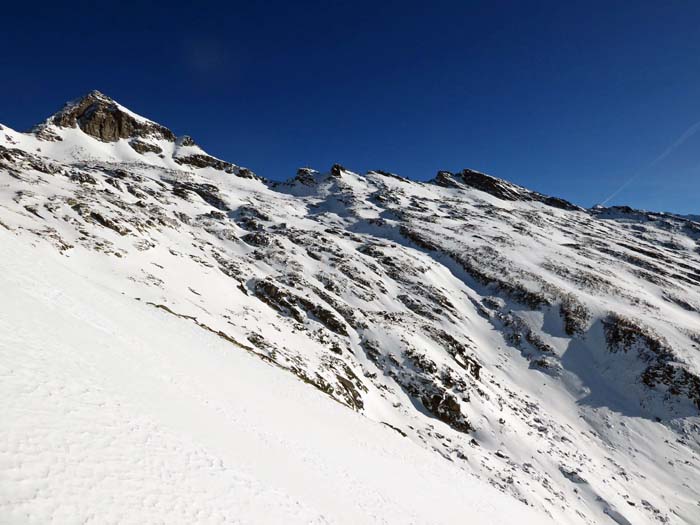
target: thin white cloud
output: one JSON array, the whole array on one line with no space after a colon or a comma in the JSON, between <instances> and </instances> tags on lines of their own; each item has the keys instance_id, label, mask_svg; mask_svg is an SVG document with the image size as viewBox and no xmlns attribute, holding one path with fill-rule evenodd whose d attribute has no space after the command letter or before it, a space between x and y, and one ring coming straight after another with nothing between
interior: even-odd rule
<instances>
[{"instance_id":1,"label":"thin white cloud","mask_svg":"<svg viewBox=\"0 0 700 525\"><path fill-rule=\"evenodd\" d=\"M658 156L649 164L639 170L601 203L602 205L606 205L609 201L615 197L634 182L640 178L644 173L665 159L674 151L700 130L700 120L690 127L663 152Z\"/></svg>"}]
</instances>

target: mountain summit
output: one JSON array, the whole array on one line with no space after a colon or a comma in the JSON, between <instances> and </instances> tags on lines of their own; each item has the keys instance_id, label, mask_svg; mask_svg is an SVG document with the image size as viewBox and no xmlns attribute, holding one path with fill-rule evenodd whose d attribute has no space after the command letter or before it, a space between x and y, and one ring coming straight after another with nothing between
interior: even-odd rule
<instances>
[{"instance_id":1,"label":"mountain summit","mask_svg":"<svg viewBox=\"0 0 700 525\"><path fill-rule=\"evenodd\" d=\"M8 128L5 135L5 142L32 151L42 151L45 157L63 162L77 163L91 161L147 164L169 169L195 169L208 168L245 178L258 178L252 171L217 158L202 150L189 135L178 137L168 128L133 112L99 91L94 90L84 96L66 103L63 108L36 126L28 133L18 133Z\"/></svg>"},{"instance_id":2,"label":"mountain summit","mask_svg":"<svg viewBox=\"0 0 700 525\"><path fill-rule=\"evenodd\" d=\"M338 164L326 172L303 167L288 182L269 182L240 167L209 155L191 140L132 112L97 91L68 104L31 133L0 130L0 286L9 306L0 317L0 395L7 432L0 431L0 474L10 488L0 501L7 522L89 520L92 515L133 522L264 521L294 523L512 523L607 524L697 523L700 494L700 226L693 218L621 207L586 209L473 170L442 172L425 184L379 170L360 175Z\"/></svg>"},{"instance_id":3,"label":"mountain summit","mask_svg":"<svg viewBox=\"0 0 700 525\"><path fill-rule=\"evenodd\" d=\"M114 142L120 139L137 138L152 138L157 140L161 139L174 142L177 137L167 128L133 113L97 90L93 90L82 98L69 102L57 113L50 117L48 121L56 126L73 128L78 127L87 134L105 142Z\"/></svg>"}]
</instances>

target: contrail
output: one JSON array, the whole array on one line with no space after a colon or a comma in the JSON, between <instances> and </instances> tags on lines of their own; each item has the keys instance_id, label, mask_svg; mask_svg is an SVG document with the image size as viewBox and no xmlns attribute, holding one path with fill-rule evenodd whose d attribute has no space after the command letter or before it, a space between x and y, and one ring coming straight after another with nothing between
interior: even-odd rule
<instances>
[{"instance_id":1,"label":"contrail","mask_svg":"<svg viewBox=\"0 0 700 525\"><path fill-rule=\"evenodd\" d=\"M635 181L645 172L666 158L676 149L695 134L700 128L700 120L691 126L662 153L649 164L636 172L616 190L600 204L604 206L613 198Z\"/></svg>"}]
</instances>

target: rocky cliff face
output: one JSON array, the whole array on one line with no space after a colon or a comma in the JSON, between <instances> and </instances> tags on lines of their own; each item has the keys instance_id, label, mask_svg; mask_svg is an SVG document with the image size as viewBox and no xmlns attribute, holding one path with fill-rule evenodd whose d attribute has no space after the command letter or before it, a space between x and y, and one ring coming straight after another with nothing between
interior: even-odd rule
<instances>
[{"instance_id":1,"label":"rocky cliff face","mask_svg":"<svg viewBox=\"0 0 700 525\"><path fill-rule=\"evenodd\" d=\"M99 148L103 160L140 162L167 168L203 168L208 167L244 178L258 178L251 170L216 158L203 151L190 136L177 137L170 129L132 112L109 97L97 91L92 91L86 95L65 104L63 108L42 123L34 127L29 135L7 139L10 144L35 139L39 143L31 146L47 152L48 156L57 160L82 161L94 157L94 144L84 143L88 136L107 145L107 155L104 148ZM136 155L125 155L123 145Z\"/></svg>"},{"instance_id":2,"label":"rocky cliff face","mask_svg":"<svg viewBox=\"0 0 700 525\"><path fill-rule=\"evenodd\" d=\"M5 130L0 141L0 226L31 243L48 243L66 257L95 265L95 279L117 274L123 294L222 338L237 352L249 352L351 409L387 425L405 438L438 454L564 523L693 523L700 497L696 482L700 463L700 224L690 219L623 208L586 209L474 171L440 172L431 183L418 183L381 170L360 175L336 164L326 174L305 167L287 183L269 183L236 166L207 155L188 138L177 139L164 127L141 118L96 92L51 117L50 124L28 135ZM101 143L129 143L130 150L107 149ZM44 135L51 132L64 140L52 141Z\"/></svg>"},{"instance_id":3,"label":"rocky cliff face","mask_svg":"<svg viewBox=\"0 0 700 525\"><path fill-rule=\"evenodd\" d=\"M70 102L50 119L51 123L59 127L78 127L86 134L105 142L112 142L122 139L141 137L147 137L166 140L174 142L176 137L168 128L138 117L119 105L113 100L98 91L93 91L80 99Z\"/></svg>"}]
</instances>

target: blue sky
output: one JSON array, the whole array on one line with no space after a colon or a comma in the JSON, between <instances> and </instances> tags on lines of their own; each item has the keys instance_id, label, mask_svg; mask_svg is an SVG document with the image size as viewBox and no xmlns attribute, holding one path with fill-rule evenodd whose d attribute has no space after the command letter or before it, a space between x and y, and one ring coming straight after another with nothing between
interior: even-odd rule
<instances>
[{"instance_id":1,"label":"blue sky","mask_svg":"<svg viewBox=\"0 0 700 525\"><path fill-rule=\"evenodd\" d=\"M97 88L133 110L171 127L177 134L190 134L210 153L245 166L271 179L285 179L306 164L324 171L337 161L354 170L385 169L419 180L431 179L437 170L477 169L588 206L603 200L635 173L640 177L610 202L651 209L700 213L700 133L693 135L660 160L654 162L700 118L700 2L465 2L248 2L215 3L141 2L70 3L13 2L3 5L0 63L0 122L22 130L41 120L67 100Z\"/></svg>"}]
</instances>

